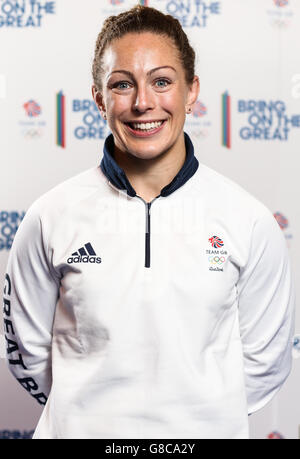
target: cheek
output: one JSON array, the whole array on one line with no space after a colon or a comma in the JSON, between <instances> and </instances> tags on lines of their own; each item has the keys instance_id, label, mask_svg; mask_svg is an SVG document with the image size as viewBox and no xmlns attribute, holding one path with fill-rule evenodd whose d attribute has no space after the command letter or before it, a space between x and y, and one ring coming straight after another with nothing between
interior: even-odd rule
<instances>
[{"instance_id":1,"label":"cheek","mask_svg":"<svg viewBox=\"0 0 300 459\"><path fill-rule=\"evenodd\" d=\"M113 95L107 99L107 110L110 117L114 118L114 117L122 114L123 112L128 111L128 109L131 105L130 98L125 96L119 97L121 96L115 95L116 96Z\"/></svg>"},{"instance_id":2,"label":"cheek","mask_svg":"<svg viewBox=\"0 0 300 459\"><path fill-rule=\"evenodd\" d=\"M182 94L178 91L175 92L177 93L174 93L170 92L163 95L162 96L160 100L160 104L165 110L170 112L174 115L180 116L180 115L185 113L185 110L184 95Z\"/></svg>"}]
</instances>

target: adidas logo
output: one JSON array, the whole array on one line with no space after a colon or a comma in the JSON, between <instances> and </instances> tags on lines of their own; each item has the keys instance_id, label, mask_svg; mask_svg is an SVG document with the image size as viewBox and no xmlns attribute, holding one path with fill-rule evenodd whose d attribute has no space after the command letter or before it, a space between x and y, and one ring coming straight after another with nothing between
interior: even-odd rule
<instances>
[{"instance_id":1,"label":"adidas logo","mask_svg":"<svg viewBox=\"0 0 300 459\"><path fill-rule=\"evenodd\" d=\"M91 244L87 243L81 248L76 252L72 253L72 256L68 258L67 262L68 264L77 263L101 263L101 258L97 256Z\"/></svg>"}]
</instances>

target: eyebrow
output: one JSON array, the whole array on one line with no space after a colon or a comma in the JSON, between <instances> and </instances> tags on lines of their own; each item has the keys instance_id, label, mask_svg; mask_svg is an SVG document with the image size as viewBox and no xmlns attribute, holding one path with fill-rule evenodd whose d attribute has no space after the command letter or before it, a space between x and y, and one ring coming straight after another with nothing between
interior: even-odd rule
<instances>
[{"instance_id":1,"label":"eyebrow","mask_svg":"<svg viewBox=\"0 0 300 459\"><path fill-rule=\"evenodd\" d=\"M170 68L175 72L177 73L176 69L174 67L167 65L163 66L157 67L153 69L152 69L146 73L148 74L146 75L150 75L156 71L162 69L166 68ZM116 70L114 71L113 71L108 75L107 80L112 74L117 73L123 73L127 75L133 79L134 79L134 77L132 73L126 70Z\"/></svg>"}]
</instances>

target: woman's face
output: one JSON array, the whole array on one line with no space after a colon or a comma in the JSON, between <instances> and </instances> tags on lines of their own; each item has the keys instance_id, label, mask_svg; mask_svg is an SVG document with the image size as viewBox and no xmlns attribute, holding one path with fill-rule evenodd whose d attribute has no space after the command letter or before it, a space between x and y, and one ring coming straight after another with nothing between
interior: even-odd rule
<instances>
[{"instance_id":1,"label":"woman's face","mask_svg":"<svg viewBox=\"0 0 300 459\"><path fill-rule=\"evenodd\" d=\"M187 110L197 99L199 91L199 80L196 76L193 83L190 87L186 83L184 71L176 49L169 38L148 32L138 34L134 33L128 33L120 39L113 41L104 52L103 61L103 93L97 95L93 86L93 94L99 108L103 107L106 114L109 126L113 134L116 147L131 154L137 158L148 159L154 158L167 151L176 149L183 137L183 128Z\"/></svg>"}]
</instances>

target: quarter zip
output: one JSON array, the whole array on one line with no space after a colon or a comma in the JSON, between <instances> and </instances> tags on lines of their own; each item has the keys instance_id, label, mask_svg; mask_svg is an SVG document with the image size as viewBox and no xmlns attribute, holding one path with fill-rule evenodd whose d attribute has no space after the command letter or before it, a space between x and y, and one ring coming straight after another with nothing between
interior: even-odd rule
<instances>
[{"instance_id":1,"label":"quarter zip","mask_svg":"<svg viewBox=\"0 0 300 459\"><path fill-rule=\"evenodd\" d=\"M160 195L155 198L149 203L147 203L144 199L137 195L135 196L140 199L144 202L144 203L146 207L146 219L145 228L146 226L145 235L145 266L146 268L150 268L150 234L151 236L150 227L150 209L152 204L156 199L160 197Z\"/></svg>"}]
</instances>

